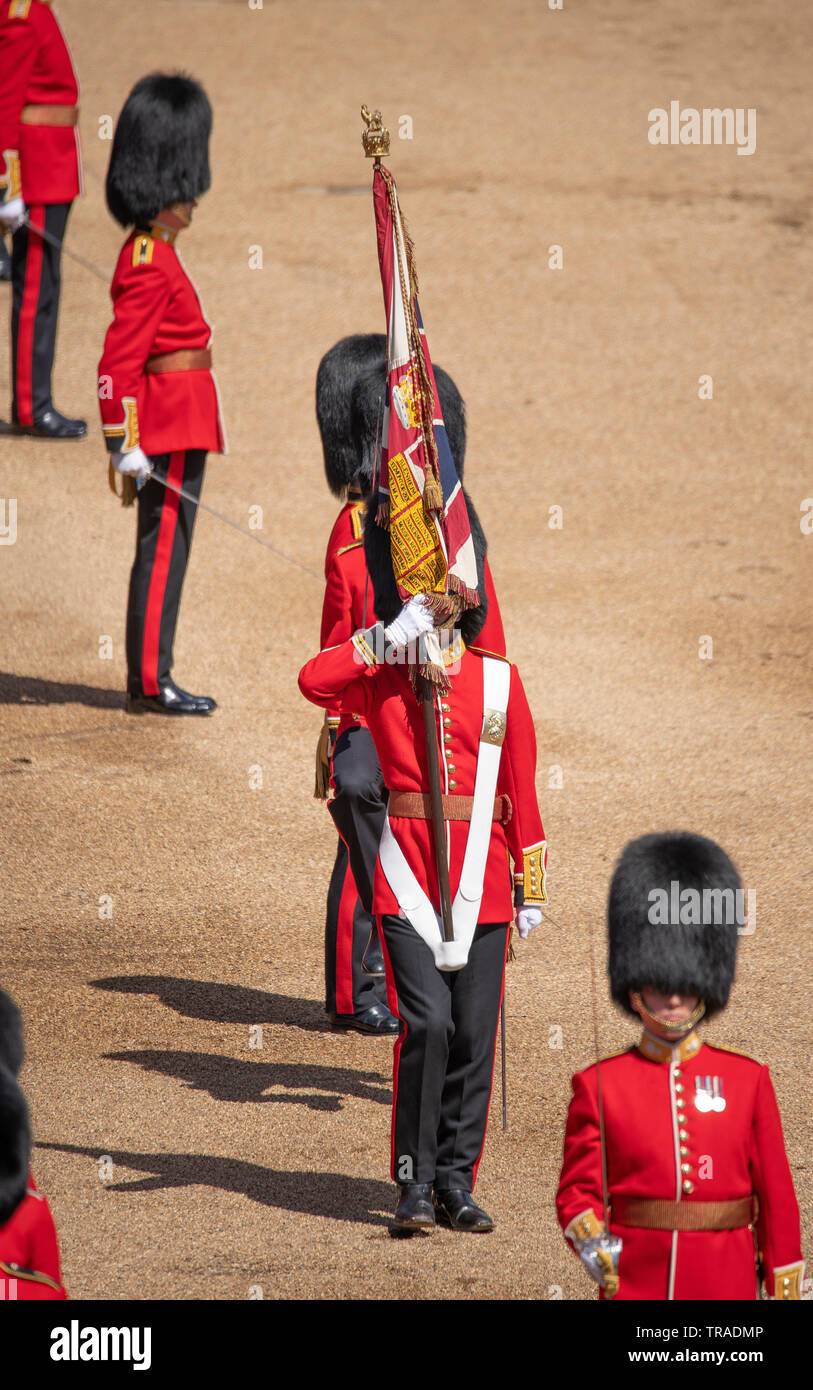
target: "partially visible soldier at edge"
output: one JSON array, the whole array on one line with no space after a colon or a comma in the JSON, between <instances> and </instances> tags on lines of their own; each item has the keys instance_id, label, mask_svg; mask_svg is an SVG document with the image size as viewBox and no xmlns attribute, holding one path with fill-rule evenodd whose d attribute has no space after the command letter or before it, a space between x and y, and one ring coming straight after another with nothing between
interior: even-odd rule
<instances>
[{"instance_id":1,"label":"partially visible soldier at edge","mask_svg":"<svg viewBox=\"0 0 813 1390\"><path fill-rule=\"evenodd\" d=\"M87 422L62 415L52 402L52 379L61 285L61 252L72 202L83 191L81 159L78 137L78 82L68 45L49 0L0 0L0 230L14 233L10 277L12 281L12 424L17 432L56 440L80 438L87 434ZM9 260L0 236L0 279Z\"/></svg>"},{"instance_id":2,"label":"partially visible soldier at edge","mask_svg":"<svg viewBox=\"0 0 813 1390\"><path fill-rule=\"evenodd\" d=\"M29 1111L17 1078L25 1056L20 1011L9 995L0 989L0 1301L64 1300L68 1297L62 1282L58 1240L55 1225L47 1199L37 1188L30 1170L32 1142Z\"/></svg>"},{"instance_id":3,"label":"partially visible soldier at edge","mask_svg":"<svg viewBox=\"0 0 813 1390\"><path fill-rule=\"evenodd\" d=\"M574 1075L556 1209L564 1234L599 1287L599 1296L631 1300L755 1300L762 1277L768 1296L781 1301L800 1298L804 1272L800 1244L799 1213L784 1144L781 1121L768 1068L742 1054L702 1041L695 1025L725 1008L733 980L742 906L740 878L733 864L719 845L691 833L648 835L627 845L616 868L609 893L609 975L614 1002L644 1023L640 1043ZM603 1118L610 1231L605 1230L601 1124ZM673 904L685 904L674 920Z\"/></svg>"},{"instance_id":4,"label":"partially visible soldier at edge","mask_svg":"<svg viewBox=\"0 0 813 1390\"><path fill-rule=\"evenodd\" d=\"M122 476L122 502L138 505L136 552L130 580L126 625L127 709L133 714L208 715L217 707L213 697L190 694L176 685L171 675L175 630L198 504L172 490L180 487L195 500L201 495L207 452L226 452L217 385L211 367L212 330L174 243L210 184L208 146L213 113L201 84L183 75L155 73L140 80L129 95L117 122L106 185L107 204L113 217L130 232L119 256L111 288L114 312L98 367L100 408L113 491L116 473Z\"/></svg>"}]
</instances>

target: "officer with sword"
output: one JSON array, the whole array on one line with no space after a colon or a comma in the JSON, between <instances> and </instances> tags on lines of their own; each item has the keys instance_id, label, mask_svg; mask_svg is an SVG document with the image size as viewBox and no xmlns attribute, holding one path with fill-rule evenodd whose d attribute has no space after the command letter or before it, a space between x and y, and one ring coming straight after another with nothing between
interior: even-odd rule
<instances>
[{"instance_id":1,"label":"officer with sword","mask_svg":"<svg viewBox=\"0 0 813 1390\"><path fill-rule=\"evenodd\" d=\"M197 201L210 186L208 147L213 113L203 87L186 76L157 73L141 79L130 93L118 120L106 182L107 205L115 219L130 231L118 260L111 287L114 315L99 364L99 402L113 490L117 473L122 477L122 503L138 503L136 554L130 580L126 628L128 711L197 716L211 714L215 699L183 691L172 679L173 640L208 451L226 452L217 385L212 370L210 326L175 245L180 232L190 224Z\"/></svg>"}]
</instances>

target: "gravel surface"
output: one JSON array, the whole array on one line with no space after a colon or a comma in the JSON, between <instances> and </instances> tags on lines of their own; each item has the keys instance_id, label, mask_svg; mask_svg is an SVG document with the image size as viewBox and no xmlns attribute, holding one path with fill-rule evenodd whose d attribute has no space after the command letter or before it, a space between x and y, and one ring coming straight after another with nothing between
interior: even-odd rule
<instances>
[{"instance_id":1,"label":"gravel surface","mask_svg":"<svg viewBox=\"0 0 813 1390\"><path fill-rule=\"evenodd\" d=\"M314 579L202 513L179 620L175 673L181 685L215 695L221 708L208 722L129 718L124 712L124 611L135 519L108 494L94 374L110 312L106 286L66 259L55 402L91 420L89 439L66 446L0 436L0 494L18 501L18 540L1 550L0 771L4 777L2 981L24 1008L29 1053L23 1077L36 1128L35 1172L58 1220L67 1286L77 1298L266 1298L587 1298L593 1291L561 1239L553 1207L571 1072L593 1059L589 937L597 944L602 1052L629 1045L635 1030L610 1006L603 974L603 910L613 861L628 838L653 829L688 828L720 840L758 895L757 931L743 938L733 1001L709 1036L771 1064L808 1238L811 1220L809 1043L804 988L810 977L811 537L800 530L800 507L809 494L810 153L809 18L793 0L710 7L700 0L569 4L559 13L537 0L414 2L408 14L379 0L279 0L262 8L207 0L59 0L81 77L87 197L73 209L67 244L110 277L121 237L102 204L108 145L96 133L140 75L159 66L188 69L206 84L214 104L213 183L180 247L209 314L232 454L211 459L203 499L244 523L262 506L265 538L312 569ZM520 950L508 973L509 1128L499 1127L499 1079L477 1194L497 1222L493 1235L473 1242L445 1231L396 1243L387 1236L391 1043L327 1032L322 1005L322 918L336 832L311 793L319 713L298 696L296 672L318 644L322 558L336 506L325 487L312 400L318 358L343 333L383 329L369 182L360 144L360 103L381 107L393 133L411 115L413 140L394 138L391 162L416 244L432 358L453 372L469 405L467 480L486 529L512 657L522 670L539 740L538 792L550 845L551 916ZM675 98L687 106L758 108L757 149L650 146L647 113ZM550 246L563 247L564 270L548 269ZM698 378L712 375L713 400L698 399Z\"/></svg>"}]
</instances>

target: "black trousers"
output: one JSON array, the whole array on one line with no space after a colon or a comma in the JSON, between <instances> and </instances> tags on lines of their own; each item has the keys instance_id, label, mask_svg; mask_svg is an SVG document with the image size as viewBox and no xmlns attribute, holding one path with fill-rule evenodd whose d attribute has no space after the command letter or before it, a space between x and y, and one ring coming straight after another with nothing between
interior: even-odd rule
<instances>
[{"instance_id":1,"label":"black trousers","mask_svg":"<svg viewBox=\"0 0 813 1390\"><path fill-rule=\"evenodd\" d=\"M159 686L171 673L175 628L197 510L197 506L167 489L155 478L150 478L137 493L138 512L136 550L130 581L126 627L126 647L128 670L128 689L140 688L146 694L157 694ZM153 457L154 472L196 497L200 496L205 468L206 450L185 450Z\"/></svg>"},{"instance_id":2,"label":"black trousers","mask_svg":"<svg viewBox=\"0 0 813 1390\"><path fill-rule=\"evenodd\" d=\"M440 972L429 948L405 919L387 915L379 919L385 954L390 1008L403 1020L404 1030L396 1043L394 1059L392 1145L392 1177L397 1182L435 1183L438 1187L473 1189L486 1131L508 935L508 923L478 925L466 965L458 972Z\"/></svg>"},{"instance_id":3,"label":"black trousers","mask_svg":"<svg viewBox=\"0 0 813 1390\"><path fill-rule=\"evenodd\" d=\"M52 406L51 381L55 348L61 281L61 249L37 234L37 229L44 230L59 243L63 242L71 203L27 206L30 226L22 226L13 233L12 267L12 415L17 424L32 425Z\"/></svg>"},{"instance_id":4,"label":"black trousers","mask_svg":"<svg viewBox=\"0 0 813 1390\"><path fill-rule=\"evenodd\" d=\"M385 980L367 975L360 964L375 921L372 915L372 890L378 847L385 819L387 793L372 736L366 728L359 726L344 730L337 741L333 757L334 796L328 806L339 833L337 853L328 891L325 932L325 971L326 1011L340 1013L356 1013L376 1003L387 1003Z\"/></svg>"}]
</instances>

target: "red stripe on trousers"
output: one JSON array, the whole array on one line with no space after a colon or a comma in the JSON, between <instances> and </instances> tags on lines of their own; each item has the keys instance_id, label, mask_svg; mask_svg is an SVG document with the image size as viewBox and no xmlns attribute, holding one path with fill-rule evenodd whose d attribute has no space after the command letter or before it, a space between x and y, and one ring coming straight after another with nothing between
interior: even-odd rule
<instances>
[{"instance_id":1,"label":"red stripe on trousers","mask_svg":"<svg viewBox=\"0 0 813 1390\"><path fill-rule=\"evenodd\" d=\"M27 242L25 279L18 328L17 357L15 379L15 394L19 424L33 425L33 348L35 324L40 292L43 255L43 238L35 233L45 230L45 206L35 205L28 208L28 215L30 226Z\"/></svg>"},{"instance_id":2,"label":"red stripe on trousers","mask_svg":"<svg viewBox=\"0 0 813 1390\"><path fill-rule=\"evenodd\" d=\"M151 573L145 614L142 650L142 688L145 695L156 695L158 691L157 672L162 611L176 528L180 497L170 490L165 490L156 550ZM176 487L182 486L185 460L185 450L170 454L168 481Z\"/></svg>"},{"instance_id":3,"label":"red stripe on trousers","mask_svg":"<svg viewBox=\"0 0 813 1390\"><path fill-rule=\"evenodd\" d=\"M494 1064L495 1066L497 1036L499 1032L500 1022L500 1013L503 1004L505 983L505 971L511 932L509 923L506 932L506 941L500 998L500 1005L498 1013L497 1026L495 1033L495 1046L492 1061L491 1079L489 1091L489 1100L486 1115L486 1125L484 1129L483 1141L477 1158L473 1166L473 1172L472 1191L476 1184L479 1165L483 1151L493 1088Z\"/></svg>"},{"instance_id":4,"label":"red stripe on trousers","mask_svg":"<svg viewBox=\"0 0 813 1390\"><path fill-rule=\"evenodd\" d=\"M402 1029L395 1044L393 1056L393 1090L391 1120L391 1175L394 1181L398 1182L395 1169L395 1122L398 1087L398 1073L401 1049L407 1032L407 1023L401 1018ZM385 963L385 974L388 1006L391 1013L400 1018L398 998L393 971L386 943L381 916L377 919L378 931Z\"/></svg>"},{"instance_id":5,"label":"red stripe on trousers","mask_svg":"<svg viewBox=\"0 0 813 1390\"><path fill-rule=\"evenodd\" d=\"M351 1014L355 1012L353 988L352 956L354 936L354 914L358 895L348 858L341 892L337 925L335 976L336 982L336 1013Z\"/></svg>"}]
</instances>

